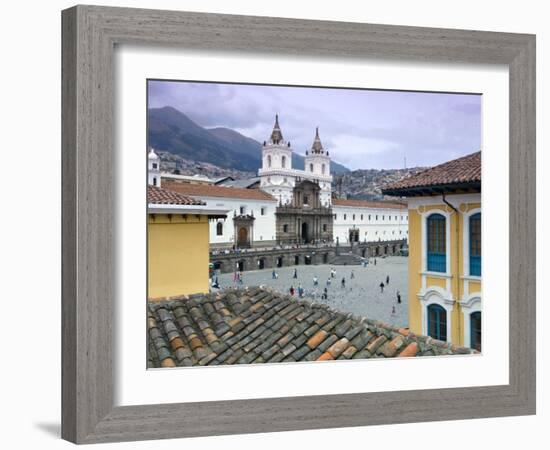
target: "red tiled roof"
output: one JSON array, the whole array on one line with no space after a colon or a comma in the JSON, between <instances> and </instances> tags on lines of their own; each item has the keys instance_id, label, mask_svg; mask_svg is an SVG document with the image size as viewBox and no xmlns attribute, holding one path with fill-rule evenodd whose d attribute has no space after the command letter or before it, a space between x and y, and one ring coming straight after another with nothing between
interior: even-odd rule
<instances>
[{"instance_id":1,"label":"red tiled roof","mask_svg":"<svg viewBox=\"0 0 550 450\"><path fill-rule=\"evenodd\" d=\"M209 294L197 294L190 296L148 302L148 367L193 366L312 361L448 355L478 353L473 350L459 347L424 336L416 335L407 329L394 327L388 324L362 317L358 317L307 301L303 301L261 288L251 288L247 290L230 290Z\"/></svg>"},{"instance_id":2,"label":"red tiled roof","mask_svg":"<svg viewBox=\"0 0 550 450\"><path fill-rule=\"evenodd\" d=\"M154 186L148 184L147 195L147 200L149 204L177 205L206 205L206 203L196 199L183 195L179 193L168 190Z\"/></svg>"},{"instance_id":3,"label":"red tiled roof","mask_svg":"<svg viewBox=\"0 0 550 450\"><path fill-rule=\"evenodd\" d=\"M214 197L233 198L270 201L276 201L276 199L270 195L258 189L249 189L229 187L214 185L205 185L171 182L162 183L164 188L184 195L191 196Z\"/></svg>"},{"instance_id":4,"label":"red tiled roof","mask_svg":"<svg viewBox=\"0 0 550 450\"><path fill-rule=\"evenodd\" d=\"M407 209L407 205L400 203L395 202L373 201L362 200L346 199L333 199L332 202L333 206L348 206L355 207L378 208L401 209Z\"/></svg>"},{"instance_id":5,"label":"red tiled roof","mask_svg":"<svg viewBox=\"0 0 550 450\"><path fill-rule=\"evenodd\" d=\"M423 171L399 181L385 186L382 190L383 194L394 195L413 195L420 192L422 188L427 188L451 186L464 186L471 185L474 187L480 187L481 179L481 152L477 152L448 162L447 162Z\"/></svg>"}]
</instances>

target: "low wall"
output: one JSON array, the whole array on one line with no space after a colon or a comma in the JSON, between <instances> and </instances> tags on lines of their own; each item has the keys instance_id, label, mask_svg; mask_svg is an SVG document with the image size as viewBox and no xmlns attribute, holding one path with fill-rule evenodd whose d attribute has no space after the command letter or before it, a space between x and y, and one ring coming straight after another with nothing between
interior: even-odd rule
<instances>
[{"instance_id":1,"label":"low wall","mask_svg":"<svg viewBox=\"0 0 550 450\"><path fill-rule=\"evenodd\" d=\"M210 252L210 263L214 264L214 268L221 273L230 273L236 270L245 271L301 265L307 265L328 264L328 261L338 253L351 252L362 257L380 257L400 254L400 250L406 245L406 240L387 241L360 243L356 243L352 246L329 246L323 247L307 246L296 248L249 249L238 252Z\"/></svg>"}]
</instances>

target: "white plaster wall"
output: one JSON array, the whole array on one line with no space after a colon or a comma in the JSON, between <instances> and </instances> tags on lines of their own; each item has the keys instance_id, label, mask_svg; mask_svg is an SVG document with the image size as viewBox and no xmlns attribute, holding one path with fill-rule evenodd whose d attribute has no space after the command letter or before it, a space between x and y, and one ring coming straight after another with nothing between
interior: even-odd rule
<instances>
[{"instance_id":1,"label":"white plaster wall","mask_svg":"<svg viewBox=\"0 0 550 450\"><path fill-rule=\"evenodd\" d=\"M275 240L275 210L277 203L273 201L261 200L239 199L233 198L193 196L206 202L208 207L225 210L229 211L226 219L210 220L210 244L232 244L234 241L234 233L233 214L239 215L241 206L245 207L245 214L253 214L255 218L253 236L255 242L268 241ZM218 222L223 222L223 234L219 237L216 232L216 227ZM261 214L261 207L265 208L265 215Z\"/></svg>"},{"instance_id":2,"label":"white plaster wall","mask_svg":"<svg viewBox=\"0 0 550 450\"><path fill-rule=\"evenodd\" d=\"M341 245L349 242L349 229L354 227L359 229L359 237L361 242L367 241L368 242L403 239L408 239L408 215L406 209L391 209L362 207L338 206L333 206L333 212L336 216L334 222L333 231L334 241L337 237Z\"/></svg>"}]
</instances>

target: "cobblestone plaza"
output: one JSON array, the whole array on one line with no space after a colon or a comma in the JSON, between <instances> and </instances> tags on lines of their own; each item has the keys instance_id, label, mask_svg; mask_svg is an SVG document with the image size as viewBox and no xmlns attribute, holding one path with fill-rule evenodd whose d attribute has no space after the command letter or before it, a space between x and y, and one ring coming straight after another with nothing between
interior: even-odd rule
<instances>
[{"instance_id":1,"label":"cobblestone plaza","mask_svg":"<svg viewBox=\"0 0 550 450\"><path fill-rule=\"evenodd\" d=\"M295 289L295 297L300 284L304 291L304 298L324 303L337 310L382 321L400 327L408 327L408 258L399 256L383 258L377 258L375 266L372 259L368 267L356 266L307 265L284 267L275 269L278 278L273 279L273 269L247 271L242 273L242 286L261 286L271 287L282 293L287 294L291 286ZM218 281L221 289L229 287L241 286L234 279L234 274L227 273L218 275ZM328 299L322 299L322 293L326 286L328 291ZM401 303L397 303L397 294L399 290L401 297ZM313 278L318 277L318 286L314 286ZM331 269L336 271L334 278L330 277ZM385 285L383 293L379 285L382 281ZM295 268L297 272L297 278L293 278ZM345 281L345 287L341 287L343 277ZM386 279L389 275L390 282L386 285ZM326 284L330 278L330 285Z\"/></svg>"}]
</instances>

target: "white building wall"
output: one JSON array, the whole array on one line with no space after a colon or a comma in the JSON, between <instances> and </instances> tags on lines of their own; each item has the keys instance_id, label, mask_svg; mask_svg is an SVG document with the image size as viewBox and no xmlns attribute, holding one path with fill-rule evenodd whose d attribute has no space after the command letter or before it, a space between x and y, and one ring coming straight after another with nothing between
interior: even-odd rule
<instances>
[{"instance_id":1,"label":"white building wall","mask_svg":"<svg viewBox=\"0 0 550 450\"><path fill-rule=\"evenodd\" d=\"M273 201L263 200L216 197L191 196L202 200L207 203L207 207L229 211L226 219L211 220L209 233L210 239L210 244L226 245L231 246L234 242L234 233L233 214L237 215L241 214L241 207L244 208L244 214L253 214L255 218L253 234L254 243L260 246L262 241L275 241L276 232L275 221L275 211L277 203ZM223 223L222 236L217 235L217 222Z\"/></svg>"},{"instance_id":2,"label":"white building wall","mask_svg":"<svg viewBox=\"0 0 550 450\"><path fill-rule=\"evenodd\" d=\"M336 206L332 207L335 217L333 228L334 242L337 238L340 244L349 244L349 230L354 227L359 229L359 238L361 242L370 242L405 239L408 239L408 218L407 209L374 208L368 207Z\"/></svg>"}]
</instances>

